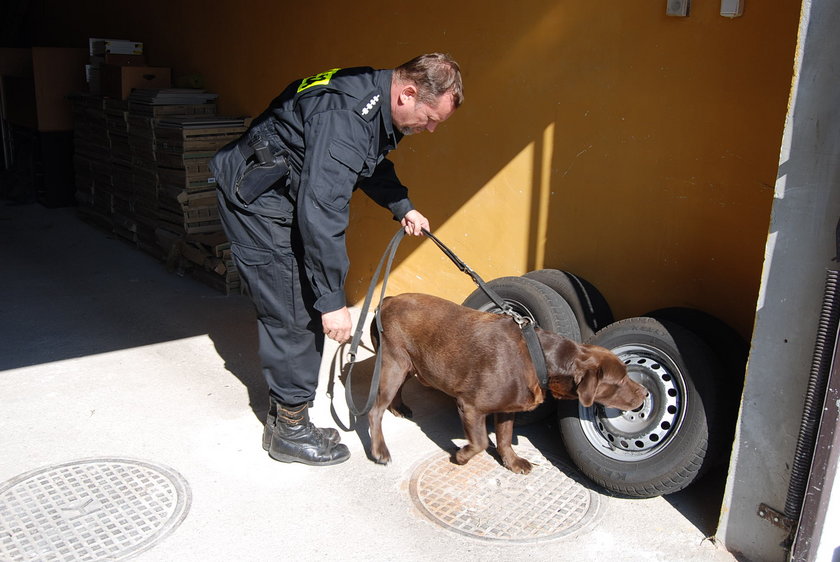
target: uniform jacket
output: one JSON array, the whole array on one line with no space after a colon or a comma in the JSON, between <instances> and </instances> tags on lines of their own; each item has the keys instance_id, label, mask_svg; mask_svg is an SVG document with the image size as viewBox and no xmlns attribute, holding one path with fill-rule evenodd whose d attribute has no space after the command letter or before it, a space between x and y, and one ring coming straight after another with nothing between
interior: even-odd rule
<instances>
[{"instance_id":1,"label":"uniform jacket","mask_svg":"<svg viewBox=\"0 0 840 562\"><path fill-rule=\"evenodd\" d=\"M290 172L252 203L246 204L236 195L236 184L248 173L262 173L258 166L249 165L239 145L232 143L218 152L209 165L218 185L229 200L244 210L273 218L282 223L294 221L300 232L304 247L304 266L316 296L315 308L323 313L345 307L344 283L349 265L345 244L345 232L349 219L349 202L353 191L358 187L379 204L389 209L398 221L413 207L386 154L397 146L402 134L394 130L391 118L390 97L392 71L362 67L331 70L291 83L252 124L245 136L247 141L258 136L267 141L275 154L284 153Z\"/></svg>"}]
</instances>

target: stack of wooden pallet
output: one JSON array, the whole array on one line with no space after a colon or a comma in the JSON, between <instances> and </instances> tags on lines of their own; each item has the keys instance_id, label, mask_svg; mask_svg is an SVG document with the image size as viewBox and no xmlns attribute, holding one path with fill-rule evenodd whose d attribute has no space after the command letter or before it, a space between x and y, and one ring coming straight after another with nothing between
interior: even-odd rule
<instances>
[{"instance_id":1,"label":"stack of wooden pallet","mask_svg":"<svg viewBox=\"0 0 840 562\"><path fill-rule=\"evenodd\" d=\"M229 250L219 218L216 194L216 185L208 166L210 158L223 146L238 139L246 129L246 119L205 115L190 116L170 116L159 119L155 128L157 168L159 182L158 215L159 228L178 234L177 252L182 259L190 262L192 273L211 285L221 287L227 293L240 291L239 278L225 252ZM173 253L169 247L169 256Z\"/></svg>"},{"instance_id":2,"label":"stack of wooden pallet","mask_svg":"<svg viewBox=\"0 0 840 562\"><path fill-rule=\"evenodd\" d=\"M134 216L135 192L131 152L129 140L128 105L127 101L110 98L105 98L104 105L106 125L109 141L110 176L112 181L112 201L111 214L114 233L131 242L137 243L137 230L136 221Z\"/></svg>"},{"instance_id":3,"label":"stack of wooden pallet","mask_svg":"<svg viewBox=\"0 0 840 562\"><path fill-rule=\"evenodd\" d=\"M159 190L160 184L157 165L156 138L155 133L158 120L174 115L216 115L216 104L203 98L193 99L193 103L161 104L150 103L149 97L132 94L129 98L129 143L131 150L135 189L135 216L137 223L138 245L147 252L154 254L162 254L155 231L159 227L160 215Z\"/></svg>"},{"instance_id":4,"label":"stack of wooden pallet","mask_svg":"<svg viewBox=\"0 0 840 562\"><path fill-rule=\"evenodd\" d=\"M74 161L76 196L80 212L89 220L105 228L112 228L113 188L113 181L111 176L110 143L105 112L105 100L100 96L84 94L75 94L69 97L73 104L74 118Z\"/></svg>"},{"instance_id":5,"label":"stack of wooden pallet","mask_svg":"<svg viewBox=\"0 0 840 562\"><path fill-rule=\"evenodd\" d=\"M208 161L218 149L238 137L246 130L248 118L216 115L215 95L199 90L135 90L125 101L94 95L84 94L73 97L76 119L75 134L76 196L81 214L136 245L143 250L227 293L240 291L239 278L230 258L230 248L221 227L216 204L215 185L208 168Z\"/></svg>"},{"instance_id":6,"label":"stack of wooden pallet","mask_svg":"<svg viewBox=\"0 0 840 562\"><path fill-rule=\"evenodd\" d=\"M182 231L187 235L215 232L221 230L216 203L215 190L216 186L208 167L209 159L224 145L239 138L246 128L244 118L230 118L215 116L173 116L159 119L156 128L156 144L157 168L160 185L159 198L161 219L170 228Z\"/></svg>"}]
</instances>

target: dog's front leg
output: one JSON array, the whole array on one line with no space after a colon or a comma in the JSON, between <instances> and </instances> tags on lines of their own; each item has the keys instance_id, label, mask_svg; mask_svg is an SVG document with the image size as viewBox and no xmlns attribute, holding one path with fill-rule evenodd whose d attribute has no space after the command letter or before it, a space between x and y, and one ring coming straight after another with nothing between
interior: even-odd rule
<instances>
[{"instance_id":1,"label":"dog's front leg","mask_svg":"<svg viewBox=\"0 0 840 562\"><path fill-rule=\"evenodd\" d=\"M457 400L458 408L468 444L458 450L455 455L455 462L461 465L465 464L474 456L488 447L489 441L486 426L486 414L478 413L474 407L466 404L460 399Z\"/></svg>"},{"instance_id":2,"label":"dog's front leg","mask_svg":"<svg viewBox=\"0 0 840 562\"><path fill-rule=\"evenodd\" d=\"M494 421L496 437L496 448L500 455L504 466L513 472L519 474L528 474L532 469L531 463L525 459L517 456L512 447L512 439L515 414L511 413L496 413L494 416Z\"/></svg>"}]
</instances>

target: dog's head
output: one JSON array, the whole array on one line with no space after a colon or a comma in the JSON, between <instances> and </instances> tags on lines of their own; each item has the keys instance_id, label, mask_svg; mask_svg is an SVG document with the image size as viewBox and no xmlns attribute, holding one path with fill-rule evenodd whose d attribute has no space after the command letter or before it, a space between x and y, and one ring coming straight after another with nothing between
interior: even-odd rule
<instances>
[{"instance_id":1,"label":"dog's head","mask_svg":"<svg viewBox=\"0 0 840 562\"><path fill-rule=\"evenodd\" d=\"M576 344L574 353L567 360L567 376L550 377L549 388L555 397L561 399L577 398L584 407L590 407L595 401L605 406L624 410L632 410L641 407L647 394L645 387L632 380L627 374L626 367L616 355L607 349L599 346Z\"/></svg>"}]
</instances>

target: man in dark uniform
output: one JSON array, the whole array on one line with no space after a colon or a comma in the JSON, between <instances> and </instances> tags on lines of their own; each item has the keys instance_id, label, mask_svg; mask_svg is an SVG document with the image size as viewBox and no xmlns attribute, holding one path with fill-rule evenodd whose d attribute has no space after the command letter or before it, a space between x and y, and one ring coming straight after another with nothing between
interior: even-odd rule
<instances>
[{"instance_id":1,"label":"man in dark uniform","mask_svg":"<svg viewBox=\"0 0 840 562\"><path fill-rule=\"evenodd\" d=\"M261 366L270 390L270 408L262 443L274 460L320 465L340 464L350 456L336 429L315 427L309 420L308 407L315 396L325 335L340 343L350 340L352 325L343 290L349 262L344 243L351 195L357 187L392 213L410 235L420 235L429 221L413 207L387 156L404 135L434 130L464 101L459 65L445 54L421 55L392 70L376 70L366 67L331 70L291 83L252 124L240 140L220 149L209 165L217 181L220 213L236 265L257 311Z\"/></svg>"}]
</instances>

